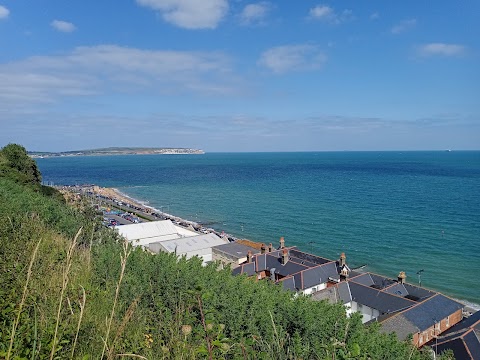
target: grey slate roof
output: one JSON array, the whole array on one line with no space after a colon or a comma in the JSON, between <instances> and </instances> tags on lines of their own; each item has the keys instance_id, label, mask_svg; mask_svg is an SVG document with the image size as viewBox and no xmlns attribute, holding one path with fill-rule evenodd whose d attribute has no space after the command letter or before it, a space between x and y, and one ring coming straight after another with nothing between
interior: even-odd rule
<instances>
[{"instance_id":1,"label":"grey slate roof","mask_svg":"<svg viewBox=\"0 0 480 360\"><path fill-rule=\"evenodd\" d=\"M395 332L401 341L407 338L408 334L412 333L422 332L435 325L435 323L440 321L450 315L463 308L463 304L459 303L440 294L436 294L435 296L429 298L423 302L416 305L396 315L390 317L384 320L379 319L381 322L383 332Z\"/></svg>"},{"instance_id":2,"label":"grey slate roof","mask_svg":"<svg viewBox=\"0 0 480 360\"><path fill-rule=\"evenodd\" d=\"M403 313L404 316L418 327L419 331L423 331L434 325L436 320L438 322L441 320L454 313L458 310L463 308L464 305L441 294L433 296L416 306Z\"/></svg>"},{"instance_id":3,"label":"grey slate roof","mask_svg":"<svg viewBox=\"0 0 480 360\"><path fill-rule=\"evenodd\" d=\"M427 344L434 349L437 348L437 353L447 350L452 350L456 359L462 360L465 359L480 359L480 312L476 312L468 318L464 319L450 328L435 340L431 341Z\"/></svg>"},{"instance_id":4,"label":"grey slate roof","mask_svg":"<svg viewBox=\"0 0 480 360\"><path fill-rule=\"evenodd\" d=\"M256 274L255 269L255 263L251 262L253 263L247 263L240 266L232 270L232 274L234 275L247 274L248 276L252 276Z\"/></svg>"},{"instance_id":5,"label":"grey slate roof","mask_svg":"<svg viewBox=\"0 0 480 360\"><path fill-rule=\"evenodd\" d=\"M348 282L340 282L337 286L339 295L341 300L344 304L348 303L352 301L352 296L349 284Z\"/></svg>"},{"instance_id":6,"label":"grey slate roof","mask_svg":"<svg viewBox=\"0 0 480 360\"><path fill-rule=\"evenodd\" d=\"M328 278L338 275L336 266L335 262L331 262L316 267L305 270L302 272L303 280L303 284L302 289L310 288L311 287L328 282Z\"/></svg>"},{"instance_id":7,"label":"grey slate roof","mask_svg":"<svg viewBox=\"0 0 480 360\"><path fill-rule=\"evenodd\" d=\"M234 242L230 242L230 243L219 245L213 247L212 250L215 251L217 250L221 252L229 255L233 257L238 258L246 257L248 252L248 251L252 251L252 253L254 253L258 251L257 249L238 243Z\"/></svg>"},{"instance_id":8,"label":"grey slate roof","mask_svg":"<svg viewBox=\"0 0 480 360\"><path fill-rule=\"evenodd\" d=\"M349 285L352 297L352 300L377 310L383 314L388 314L404 310L416 304L413 301L400 297L363 285L351 281Z\"/></svg>"},{"instance_id":9,"label":"grey slate roof","mask_svg":"<svg viewBox=\"0 0 480 360\"><path fill-rule=\"evenodd\" d=\"M328 287L312 294L312 299L318 301L327 300L331 303L336 303L340 302L344 304L350 303L352 299L350 291L348 282L343 281L335 285Z\"/></svg>"},{"instance_id":10,"label":"grey slate roof","mask_svg":"<svg viewBox=\"0 0 480 360\"><path fill-rule=\"evenodd\" d=\"M384 277L371 273L365 273L361 275L351 278L350 281L379 289L383 289L391 285L396 283L396 281L388 278Z\"/></svg>"}]
</instances>

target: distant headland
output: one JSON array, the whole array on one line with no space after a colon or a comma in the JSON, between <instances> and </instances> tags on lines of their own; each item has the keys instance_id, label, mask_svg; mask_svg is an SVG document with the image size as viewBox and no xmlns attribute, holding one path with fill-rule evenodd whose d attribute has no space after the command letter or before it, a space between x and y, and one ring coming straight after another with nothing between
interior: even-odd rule
<instances>
[{"instance_id":1,"label":"distant headland","mask_svg":"<svg viewBox=\"0 0 480 360\"><path fill-rule=\"evenodd\" d=\"M70 156L94 156L127 155L145 155L160 154L164 155L181 154L204 154L205 152L199 149L183 148L158 148L136 147L111 147L107 148L103 148L86 150L58 152L43 152L29 151L28 154L33 158L65 157Z\"/></svg>"}]
</instances>

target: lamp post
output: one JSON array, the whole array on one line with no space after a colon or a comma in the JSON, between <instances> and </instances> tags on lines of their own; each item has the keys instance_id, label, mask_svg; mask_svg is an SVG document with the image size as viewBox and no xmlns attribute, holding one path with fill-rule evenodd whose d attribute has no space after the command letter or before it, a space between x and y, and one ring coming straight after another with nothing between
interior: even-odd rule
<instances>
[{"instance_id":1,"label":"lamp post","mask_svg":"<svg viewBox=\"0 0 480 360\"><path fill-rule=\"evenodd\" d=\"M416 274L418 275L419 283L420 288L422 286L421 279L421 275L424 271L424 269L422 269L418 271L417 272Z\"/></svg>"}]
</instances>

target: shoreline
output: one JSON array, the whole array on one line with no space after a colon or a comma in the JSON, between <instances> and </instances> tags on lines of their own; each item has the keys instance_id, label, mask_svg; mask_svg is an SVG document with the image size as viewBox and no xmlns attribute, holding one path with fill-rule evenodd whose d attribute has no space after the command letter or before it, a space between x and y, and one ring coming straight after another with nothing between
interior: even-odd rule
<instances>
[{"instance_id":1,"label":"shoreline","mask_svg":"<svg viewBox=\"0 0 480 360\"><path fill-rule=\"evenodd\" d=\"M116 188L110 187L102 187L94 185L81 185L76 187L82 189L91 188L94 194L98 194L109 198L114 201L118 200L125 204L133 205L142 209L145 213L150 215L155 214L159 215L156 220L168 219L180 226L187 228L188 226L192 226L195 231L206 233L213 233L220 237L224 237L231 242L241 239L224 232L221 233L212 228L206 228L200 223L179 217L175 215L161 211L152 206L148 205L149 201L147 200L143 201L130 196ZM471 312L480 311L480 305L471 301L462 299L444 294L445 295L465 305L465 310ZM433 291L438 292L436 289L430 289Z\"/></svg>"},{"instance_id":2,"label":"shoreline","mask_svg":"<svg viewBox=\"0 0 480 360\"><path fill-rule=\"evenodd\" d=\"M86 186L76 186L84 191L89 189L95 196L100 195L107 198L109 200L114 202L119 201L123 204L129 204L128 208L132 206L134 210L141 211L146 214L155 218L155 219L148 221L161 220L170 220L175 223L175 224L186 228L191 227L196 231L202 233L212 233L220 237L225 238L230 242L231 242L241 239L224 232L220 232L215 229L209 227L205 227L203 224L174 215L160 210L152 206L148 205L149 201L143 201L132 197L116 188L106 187L102 187L94 185L88 185Z\"/></svg>"}]
</instances>

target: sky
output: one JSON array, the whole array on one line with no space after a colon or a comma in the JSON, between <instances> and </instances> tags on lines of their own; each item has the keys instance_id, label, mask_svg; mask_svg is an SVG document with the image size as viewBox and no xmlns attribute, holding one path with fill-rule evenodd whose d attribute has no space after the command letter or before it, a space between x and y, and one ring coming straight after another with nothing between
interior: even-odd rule
<instances>
[{"instance_id":1,"label":"sky","mask_svg":"<svg viewBox=\"0 0 480 360\"><path fill-rule=\"evenodd\" d=\"M262 1L220 0L83 0L0 0L0 146L18 142L31 151L64 151L116 146L177 147L196 148L211 152L387 150L480 150L480 0L399 1L323 1L295 0Z\"/></svg>"}]
</instances>

